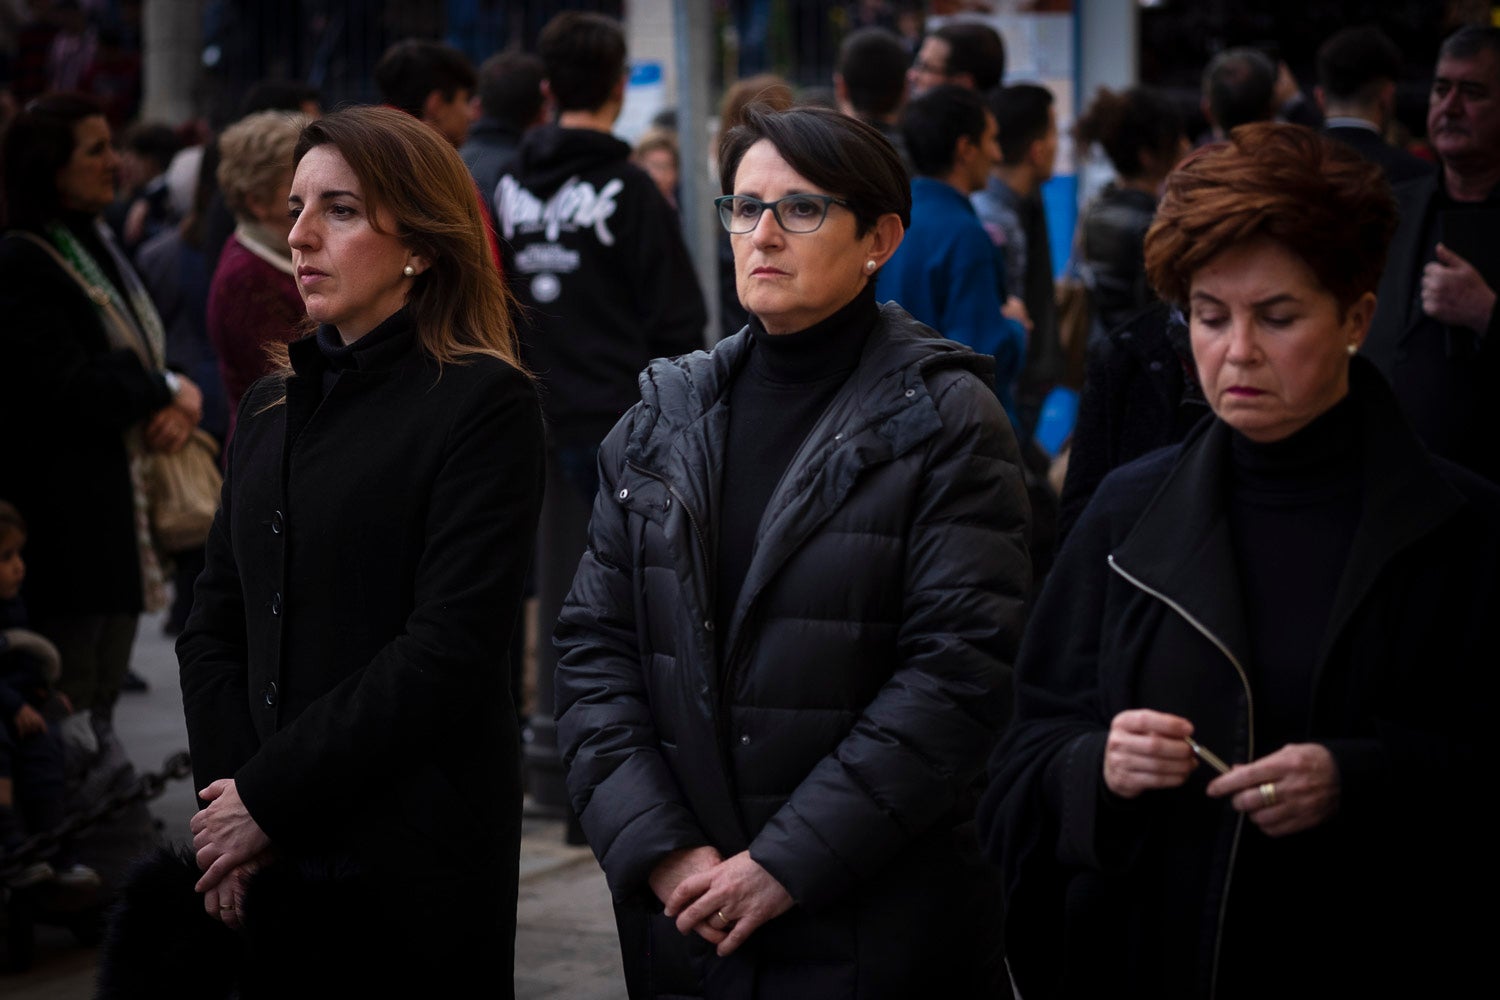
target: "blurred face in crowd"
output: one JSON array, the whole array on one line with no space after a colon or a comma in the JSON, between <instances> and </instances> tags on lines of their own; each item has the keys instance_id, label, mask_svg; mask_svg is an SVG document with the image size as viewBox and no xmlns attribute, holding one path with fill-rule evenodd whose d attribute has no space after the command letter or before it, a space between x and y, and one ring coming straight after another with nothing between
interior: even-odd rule
<instances>
[{"instance_id":1,"label":"blurred face in crowd","mask_svg":"<svg viewBox=\"0 0 1500 1000\"><path fill-rule=\"evenodd\" d=\"M1055 110L1048 108L1048 129L1044 136L1032 147L1032 161L1035 166L1038 180L1044 182L1053 176L1059 145L1059 138Z\"/></svg>"},{"instance_id":2,"label":"blurred face in crowd","mask_svg":"<svg viewBox=\"0 0 1500 1000\"><path fill-rule=\"evenodd\" d=\"M290 200L293 175L289 168L275 187L245 196L246 205L255 221L265 228L271 237L281 244L287 243L294 222L287 208Z\"/></svg>"},{"instance_id":3,"label":"blurred face in crowd","mask_svg":"<svg viewBox=\"0 0 1500 1000\"><path fill-rule=\"evenodd\" d=\"M413 255L393 234L392 220L378 215L365 199L359 181L336 147L324 144L309 150L296 168L288 203L293 223L289 236L297 283L310 318L335 327L346 345L358 339L404 306L413 279L402 270L410 264L418 274L428 266L423 258Z\"/></svg>"},{"instance_id":4,"label":"blurred face in crowd","mask_svg":"<svg viewBox=\"0 0 1500 1000\"><path fill-rule=\"evenodd\" d=\"M976 144L968 136L961 137L958 143L955 157L965 184L961 193L970 194L984 189L991 171L1001 160L1001 149L998 138L998 126L993 113L985 112L985 128Z\"/></svg>"},{"instance_id":5,"label":"blurred face in crowd","mask_svg":"<svg viewBox=\"0 0 1500 1000\"><path fill-rule=\"evenodd\" d=\"M1367 293L1344 310L1304 261L1278 242L1263 238L1221 252L1193 275L1189 299L1191 343L1203 389L1212 409L1222 420L1255 442L1273 442L1290 436L1341 400L1348 392L1349 346L1362 343L1374 311L1375 295Z\"/></svg>"},{"instance_id":6,"label":"blurred face in crowd","mask_svg":"<svg viewBox=\"0 0 1500 1000\"><path fill-rule=\"evenodd\" d=\"M676 188L679 177L678 157L669 149L659 147L647 151L639 156L637 162L648 174L667 201L675 206L676 202Z\"/></svg>"},{"instance_id":7,"label":"blurred face in crowd","mask_svg":"<svg viewBox=\"0 0 1500 1000\"><path fill-rule=\"evenodd\" d=\"M820 227L809 233L788 233L769 210L763 211L750 232L731 235L736 269L738 296L743 307L757 316L770 334L801 331L833 313L851 300L898 246L902 233L899 216L887 215L861 237L855 215L843 205L830 204ZM772 202L792 194L834 195L809 181L788 164L774 145L764 138L747 149L736 171L733 193Z\"/></svg>"},{"instance_id":8,"label":"blurred face in crowd","mask_svg":"<svg viewBox=\"0 0 1500 1000\"><path fill-rule=\"evenodd\" d=\"M466 141L473 118L473 109L470 91L458 87L450 100L445 100L440 91L435 90L429 95L424 110L425 120L436 129L456 148Z\"/></svg>"},{"instance_id":9,"label":"blurred face in crowd","mask_svg":"<svg viewBox=\"0 0 1500 1000\"><path fill-rule=\"evenodd\" d=\"M954 81L949 79L948 62L951 52L951 46L946 40L930 35L925 38L911 67L908 72L908 80L911 91L909 96L916 97L934 87Z\"/></svg>"},{"instance_id":10,"label":"blurred face in crowd","mask_svg":"<svg viewBox=\"0 0 1500 1000\"><path fill-rule=\"evenodd\" d=\"M25 566L21 553L26 541L25 535L12 527L0 527L0 601L14 600L19 594L25 575Z\"/></svg>"},{"instance_id":11,"label":"blurred face in crowd","mask_svg":"<svg viewBox=\"0 0 1500 1000\"><path fill-rule=\"evenodd\" d=\"M1462 164L1477 161L1481 166L1500 162L1500 56L1488 49L1481 49L1474 57L1465 59L1445 57L1439 59L1430 93L1427 125L1429 137L1442 162Z\"/></svg>"},{"instance_id":12,"label":"blurred face in crowd","mask_svg":"<svg viewBox=\"0 0 1500 1000\"><path fill-rule=\"evenodd\" d=\"M90 116L79 121L74 127L74 145L71 157L57 174L57 190L62 207L68 210L95 214L109 206L114 201L120 158L114 148L108 123L103 116Z\"/></svg>"}]
</instances>

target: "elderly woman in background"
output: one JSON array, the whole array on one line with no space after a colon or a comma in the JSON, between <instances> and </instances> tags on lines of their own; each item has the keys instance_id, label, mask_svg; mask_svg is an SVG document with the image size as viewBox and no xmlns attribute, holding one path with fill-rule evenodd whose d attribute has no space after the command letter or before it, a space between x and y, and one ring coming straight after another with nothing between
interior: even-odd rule
<instances>
[{"instance_id":1,"label":"elderly woman in background","mask_svg":"<svg viewBox=\"0 0 1500 1000\"><path fill-rule=\"evenodd\" d=\"M34 626L59 648L64 666L60 685L84 720L90 712L95 728L105 731L128 666L140 611L165 604L162 568L149 533L146 485L149 456L182 449L202 416L202 394L188 377L163 370L164 334L160 319L138 276L99 217L115 196L119 161L101 105L84 95L53 94L34 99L11 123L3 139L4 235L0 240L0 426L5 429L4 457L0 462L0 494L16 504L29 527L25 596ZM76 734L85 747L93 742L82 726Z\"/></svg>"},{"instance_id":2,"label":"elderly woman in background","mask_svg":"<svg viewBox=\"0 0 1500 1000\"><path fill-rule=\"evenodd\" d=\"M288 365L252 386L242 402L223 495L191 616L178 645L190 748L203 807L191 821L205 909L228 926L246 925L259 974L271 966L299 976L299 995L459 994L482 976L488 995L510 996L520 827L519 742L505 663L534 539L542 476L542 426L533 382L519 367L506 292L493 265L471 179L456 152L435 131L390 108L355 108L307 124L293 152L290 237L301 295L318 332L285 348ZM287 878L316 864L336 877L305 896L287 892Z\"/></svg>"},{"instance_id":3,"label":"elderly woman in background","mask_svg":"<svg viewBox=\"0 0 1500 1000\"><path fill-rule=\"evenodd\" d=\"M997 995L1005 981L998 951L998 887L978 855L972 824L974 780L1007 712L1008 675L1030 578L1023 540L1027 512L1014 438L991 386L994 363L936 335L893 304L876 305L873 277L901 241L911 208L907 175L891 145L870 126L821 108L771 112L753 105L721 146L719 217L733 240L740 296L751 312L750 327L706 352L655 363L641 378L643 398L604 442L589 545L558 626L557 719L573 804L616 898L631 996L813 998Z\"/></svg>"},{"instance_id":4,"label":"elderly woman in background","mask_svg":"<svg viewBox=\"0 0 1500 1000\"><path fill-rule=\"evenodd\" d=\"M307 116L273 110L251 114L225 130L219 139L218 182L227 204L236 217L236 228L221 252L209 291L207 318L209 336L218 355L229 410L231 436L240 400L251 383L272 371L267 345L289 343L301 333L305 312L296 284L288 236L293 225L286 206L292 179L292 153Z\"/></svg>"},{"instance_id":5,"label":"elderly woman in background","mask_svg":"<svg viewBox=\"0 0 1500 1000\"><path fill-rule=\"evenodd\" d=\"M1297 125L1255 124L1195 156L1173 174L1146 243L1146 268L1159 295L1188 309L1193 355L1215 419L1201 423L1180 447L1146 456L1107 477L1064 548L1032 618L1017 670L1017 716L995 756L980 823L1007 882L1007 948L1018 989L1029 998L1104 996L1202 997L1449 995L1482 953L1455 898L1459 884L1493 885L1494 862L1476 815L1488 756L1479 736L1492 703L1500 554L1500 496L1493 487L1424 451L1403 418L1388 386L1357 352L1368 330L1395 209L1379 170L1348 149Z\"/></svg>"}]
</instances>

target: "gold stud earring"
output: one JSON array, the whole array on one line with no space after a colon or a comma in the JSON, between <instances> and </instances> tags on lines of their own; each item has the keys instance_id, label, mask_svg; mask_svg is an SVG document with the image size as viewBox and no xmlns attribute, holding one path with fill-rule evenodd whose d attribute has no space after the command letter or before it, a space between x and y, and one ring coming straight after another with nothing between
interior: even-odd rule
<instances>
[{"instance_id":1,"label":"gold stud earring","mask_svg":"<svg viewBox=\"0 0 1500 1000\"><path fill-rule=\"evenodd\" d=\"M403 272L404 275L409 278L415 276L417 272L413 265L409 264L404 267Z\"/></svg>"},{"instance_id":2,"label":"gold stud earring","mask_svg":"<svg viewBox=\"0 0 1500 1000\"><path fill-rule=\"evenodd\" d=\"M1355 356L1358 353L1359 345L1355 343L1349 343L1346 348L1347 354L1351 357Z\"/></svg>"}]
</instances>

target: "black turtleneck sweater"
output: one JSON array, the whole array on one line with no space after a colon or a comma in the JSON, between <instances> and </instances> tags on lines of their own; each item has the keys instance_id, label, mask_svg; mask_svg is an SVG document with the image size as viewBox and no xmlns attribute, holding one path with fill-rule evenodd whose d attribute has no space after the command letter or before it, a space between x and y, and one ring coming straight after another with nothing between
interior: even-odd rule
<instances>
[{"instance_id":1,"label":"black turtleneck sweater","mask_svg":"<svg viewBox=\"0 0 1500 1000\"><path fill-rule=\"evenodd\" d=\"M358 353L385 341L412 334L413 325L409 311L403 308L390 316L360 338L349 344L344 344L336 328L327 324L319 325L315 335L319 349L327 364L322 376L321 393L325 398L342 372L346 370L360 368Z\"/></svg>"},{"instance_id":2,"label":"black turtleneck sweater","mask_svg":"<svg viewBox=\"0 0 1500 1000\"><path fill-rule=\"evenodd\" d=\"M1306 741L1314 669L1361 512L1361 480L1358 417L1348 396L1305 427L1281 441L1260 445L1236 433L1233 437L1229 511L1252 661L1247 666L1254 695L1256 756L1263 756L1288 743Z\"/></svg>"},{"instance_id":3,"label":"black turtleneck sweater","mask_svg":"<svg viewBox=\"0 0 1500 1000\"><path fill-rule=\"evenodd\" d=\"M1265 757L1289 743L1308 743L1314 671L1328 628L1335 597L1362 512L1362 477L1358 412L1348 396L1304 428L1282 441L1261 445L1234 434L1228 504L1251 659L1246 665L1255 701L1255 757ZM1264 916L1275 913L1279 931L1292 940L1316 940L1322 915L1314 907L1289 912L1275 889L1287 880L1313 882L1319 878L1319 830L1273 839L1246 823L1229 895L1218 993L1223 1000L1274 995L1285 990L1285 972L1246 944L1265 939Z\"/></svg>"},{"instance_id":4,"label":"black turtleneck sweater","mask_svg":"<svg viewBox=\"0 0 1500 1000\"><path fill-rule=\"evenodd\" d=\"M724 636L755 550L762 515L779 482L816 421L857 366L864 344L878 317L874 283L869 281L858 295L838 311L801 332L771 336L753 315L749 320L750 349L728 392L729 416L726 456L722 473L716 583L716 619Z\"/></svg>"}]
</instances>

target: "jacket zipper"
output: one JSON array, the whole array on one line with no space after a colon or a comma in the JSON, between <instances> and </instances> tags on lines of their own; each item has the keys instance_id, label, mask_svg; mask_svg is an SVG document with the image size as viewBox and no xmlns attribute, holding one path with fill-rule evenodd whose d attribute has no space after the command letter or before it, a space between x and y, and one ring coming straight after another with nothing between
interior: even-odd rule
<instances>
[{"instance_id":1,"label":"jacket zipper","mask_svg":"<svg viewBox=\"0 0 1500 1000\"><path fill-rule=\"evenodd\" d=\"M1111 553L1107 558L1111 569L1136 588L1164 603L1219 649L1234 668L1240 680L1247 699L1248 744L1247 751L1250 760L1254 761L1254 701L1247 674L1242 665L1224 642L1176 601L1147 585L1122 568ZM1222 939L1232 879L1245 818L1245 813L1238 813L1236 820L1218 913L1213 956L1211 968L1210 1000L1216 996L1218 974L1222 948Z\"/></svg>"}]
</instances>

